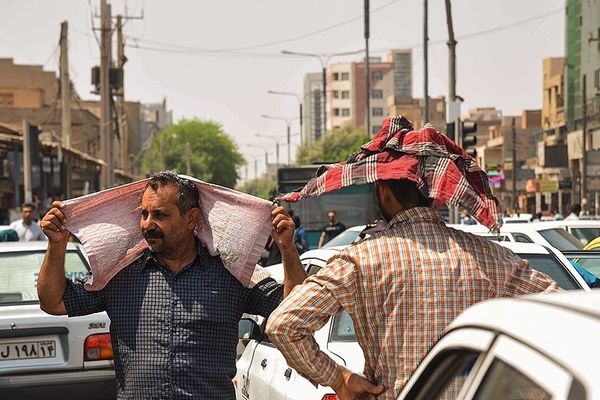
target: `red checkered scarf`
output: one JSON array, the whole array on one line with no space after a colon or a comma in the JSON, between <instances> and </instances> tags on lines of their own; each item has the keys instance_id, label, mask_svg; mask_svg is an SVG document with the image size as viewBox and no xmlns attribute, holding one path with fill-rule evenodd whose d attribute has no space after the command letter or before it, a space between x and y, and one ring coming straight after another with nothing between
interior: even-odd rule
<instances>
[{"instance_id":1,"label":"red checkered scarf","mask_svg":"<svg viewBox=\"0 0 600 400\"><path fill-rule=\"evenodd\" d=\"M412 124L402 116L386 118L381 128L371 141L364 145L344 163L321 167L317 177L308 182L301 190L282 195L278 199L282 201L295 202L304 198L316 196L352 185L367 184L380 180L403 179L414 182L425 197L444 202L450 206L457 206L465 209L481 223L493 230L498 230L502 223L499 202L492 194L489 185L487 175L466 152L446 136L438 132L428 124L420 130L413 130Z\"/></svg>"}]
</instances>

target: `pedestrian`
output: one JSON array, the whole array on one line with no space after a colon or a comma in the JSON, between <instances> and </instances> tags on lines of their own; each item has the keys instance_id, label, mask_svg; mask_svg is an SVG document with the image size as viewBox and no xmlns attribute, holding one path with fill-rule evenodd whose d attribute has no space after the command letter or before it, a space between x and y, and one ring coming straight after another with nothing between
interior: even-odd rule
<instances>
[{"instance_id":1,"label":"pedestrian","mask_svg":"<svg viewBox=\"0 0 600 400\"><path fill-rule=\"evenodd\" d=\"M312 184L314 191L301 193L306 197L353 184L374 183L380 211L387 223L386 228L346 248L291 293L273 313L267 323L266 333L275 346L282 351L289 365L313 383L332 387L341 400L362 398L395 399L426 353L441 336L448 325L460 312L474 303L491 298L559 290L555 282L545 275L535 270L509 250L487 239L447 227L438 211L432 208L432 200L442 200L451 206L464 208L480 222L496 232L501 223L498 200L493 197L485 174L470 156L444 135L436 132L429 124L416 132L404 117L385 119L380 132L344 164L332 167ZM319 350L312 334L343 309L351 316L359 343L365 357L363 376L353 373ZM285 201L300 200L300 191L282 196Z\"/></svg>"},{"instance_id":2,"label":"pedestrian","mask_svg":"<svg viewBox=\"0 0 600 400\"><path fill-rule=\"evenodd\" d=\"M294 236L293 240L297 250L298 250L299 255L309 250L308 238L304 228L301 224L301 219L297 216L293 216L293 220L295 225Z\"/></svg>"},{"instance_id":3,"label":"pedestrian","mask_svg":"<svg viewBox=\"0 0 600 400\"><path fill-rule=\"evenodd\" d=\"M337 221L337 216L336 211L328 211L328 223L323 227L318 246L320 248L326 243L342 232L346 230L346 226L340 222Z\"/></svg>"},{"instance_id":4,"label":"pedestrian","mask_svg":"<svg viewBox=\"0 0 600 400\"><path fill-rule=\"evenodd\" d=\"M21 205L21 214L22 218L11 223L10 228L17 232L20 241L44 241L46 238L36 221L34 221L33 217L35 210L35 206L31 203L26 202Z\"/></svg>"},{"instance_id":5,"label":"pedestrian","mask_svg":"<svg viewBox=\"0 0 600 400\"><path fill-rule=\"evenodd\" d=\"M199 192L193 182L170 171L162 171L151 176L141 197L139 227L148 246L141 256L121 270L101 290L89 291L65 278L65 254L69 233L65 227L68 223L61 203L57 201L41 221L42 229L49 239L49 246L40 273L37 285L41 308L49 314L76 316L106 311L111 321L111 337L114 354L118 399L158 399L233 399L238 322L243 313L260 314L266 318L295 284L302 282L305 275L292 242L293 222L281 206L272 210L272 236L286 259L284 283L280 286L271 277L257 282L251 287L244 287L225 267L221 257L210 254L194 234L201 216Z\"/></svg>"},{"instance_id":6,"label":"pedestrian","mask_svg":"<svg viewBox=\"0 0 600 400\"><path fill-rule=\"evenodd\" d=\"M566 220L579 220L580 218L580 214L582 210L581 207L581 205L577 203L575 203L571 208L571 212L563 219Z\"/></svg>"}]
</instances>

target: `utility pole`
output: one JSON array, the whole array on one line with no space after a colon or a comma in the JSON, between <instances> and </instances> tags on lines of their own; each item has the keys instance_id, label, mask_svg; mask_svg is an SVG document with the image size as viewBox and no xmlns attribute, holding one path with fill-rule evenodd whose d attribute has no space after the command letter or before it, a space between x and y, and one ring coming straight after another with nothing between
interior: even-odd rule
<instances>
[{"instance_id":1,"label":"utility pole","mask_svg":"<svg viewBox=\"0 0 600 400\"><path fill-rule=\"evenodd\" d=\"M517 152L516 150L517 144L516 125L515 119L513 116L511 125L512 131L512 208L517 209L518 202L517 201Z\"/></svg>"},{"instance_id":2,"label":"utility pole","mask_svg":"<svg viewBox=\"0 0 600 400\"><path fill-rule=\"evenodd\" d=\"M424 95L423 110L423 124L427 123L429 119L428 88L428 0L424 0L424 21L423 40L424 62L424 90L423 97Z\"/></svg>"},{"instance_id":3,"label":"utility pole","mask_svg":"<svg viewBox=\"0 0 600 400\"><path fill-rule=\"evenodd\" d=\"M61 96L61 145L63 150L67 150L71 148L71 92L68 55L68 21L61 22L60 51L60 86ZM62 152L62 187L66 198L72 198L72 193L71 160L68 154L65 158L66 152Z\"/></svg>"},{"instance_id":4,"label":"utility pole","mask_svg":"<svg viewBox=\"0 0 600 400\"><path fill-rule=\"evenodd\" d=\"M366 123L365 132L368 137L372 136L371 126L370 117L371 119L370 110L370 74L369 51L369 43L370 29L369 25L370 19L370 7L369 0L364 0L364 27L365 49L365 89L366 105Z\"/></svg>"},{"instance_id":5,"label":"utility pole","mask_svg":"<svg viewBox=\"0 0 600 400\"><path fill-rule=\"evenodd\" d=\"M101 190L111 188L114 184L113 161L113 149L112 122L110 104L110 100L109 71L111 60L111 36L112 32L111 21L111 5L107 4L107 0L101 0L101 47L100 52L101 56L100 73L100 94L101 98L100 105L101 112L100 125L100 152L105 164L102 168L101 179Z\"/></svg>"},{"instance_id":6,"label":"utility pole","mask_svg":"<svg viewBox=\"0 0 600 400\"><path fill-rule=\"evenodd\" d=\"M451 7L451 0L445 0L446 17L448 33L448 51L449 75L448 98L448 109L447 118L448 126L454 126L454 140L460 147L462 138L459 127L460 112L459 105L456 101L456 71L455 67L456 61L455 49L457 43L454 37ZM451 223L459 223L459 213L457 207L449 207L449 219Z\"/></svg>"},{"instance_id":7,"label":"utility pole","mask_svg":"<svg viewBox=\"0 0 600 400\"><path fill-rule=\"evenodd\" d=\"M584 203L583 201L585 198L587 203L587 135L587 99L586 78L586 74L583 74L582 79L582 128L583 132L582 145L582 152L581 165L580 204Z\"/></svg>"},{"instance_id":8,"label":"utility pole","mask_svg":"<svg viewBox=\"0 0 600 400\"><path fill-rule=\"evenodd\" d=\"M24 200L26 202L32 202L32 156L31 151L32 145L31 140L38 140L32 136L30 125L27 120L23 120L22 124L23 136L23 178Z\"/></svg>"},{"instance_id":9,"label":"utility pole","mask_svg":"<svg viewBox=\"0 0 600 400\"><path fill-rule=\"evenodd\" d=\"M128 129L127 116L125 107L124 76L124 71L122 84L117 91L116 106L116 110L119 133L119 148L120 160L119 165L123 170L127 171L129 170ZM121 71L123 71L123 67L127 59L124 54L123 23L121 15L118 15L116 23L117 41L117 68Z\"/></svg>"}]
</instances>

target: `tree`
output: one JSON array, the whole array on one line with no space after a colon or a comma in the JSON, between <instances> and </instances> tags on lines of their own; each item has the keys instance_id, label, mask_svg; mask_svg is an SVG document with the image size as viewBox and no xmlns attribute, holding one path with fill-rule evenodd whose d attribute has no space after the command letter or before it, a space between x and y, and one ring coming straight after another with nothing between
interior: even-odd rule
<instances>
[{"instance_id":1,"label":"tree","mask_svg":"<svg viewBox=\"0 0 600 400\"><path fill-rule=\"evenodd\" d=\"M324 137L308 146L303 147L299 149L297 157L297 163L301 165L303 164L322 163L332 163L344 161L353 153L359 150L361 145L367 143L371 138L364 133L364 129L358 129L351 124L347 123L324 136Z\"/></svg>"},{"instance_id":2,"label":"tree","mask_svg":"<svg viewBox=\"0 0 600 400\"><path fill-rule=\"evenodd\" d=\"M187 174L204 181L232 188L239 178L237 169L244 164L244 158L239 152L235 143L223 130L221 125L213 121L206 121L195 119L184 119L174 124L168 126L158 134L151 147L144 155L142 161L142 170L150 173L160 170L168 169Z\"/></svg>"}]
</instances>

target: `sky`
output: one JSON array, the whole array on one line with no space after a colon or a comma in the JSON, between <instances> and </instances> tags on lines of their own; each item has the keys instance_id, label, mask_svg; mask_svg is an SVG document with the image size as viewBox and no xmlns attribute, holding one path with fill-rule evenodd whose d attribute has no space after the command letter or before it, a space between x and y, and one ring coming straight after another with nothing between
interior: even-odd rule
<instances>
[{"instance_id":1,"label":"sky","mask_svg":"<svg viewBox=\"0 0 600 400\"><path fill-rule=\"evenodd\" d=\"M274 161L275 141L280 140L282 162L285 154L286 128L284 121L262 118L263 114L292 118L298 116L298 103L294 97L268 94L269 90L302 94L304 74L321 71L317 58L285 56L281 50L327 54L364 49L364 2L356 0L269 0L239 1L175 0L170 1L148 0L120 1L113 0L112 13L144 18L127 20L124 31L126 38L125 90L127 100L153 104L165 98L176 120L195 117L217 121L235 142L252 167L248 169L249 178L254 178L253 159L264 161L265 147ZM506 115L517 115L524 109L539 109L542 103L542 59L564 56L565 0L454 0L451 5L457 47L457 94L464 98L462 112L475 107L497 107ZM97 99L91 92L90 69L99 63L99 48L94 27L99 27L99 0L1 0L0 5L0 58L14 58L15 63L43 65L46 70L58 71L60 22L69 21L69 55L71 78L79 95L85 99ZM379 56L392 48L413 48L413 97L423 97L423 0L371 0L370 55ZM444 1L429 1L429 97L448 95L447 28ZM362 55L333 58L330 63L358 61ZM296 134L292 139L293 154L301 138ZM292 135L299 132L298 120L292 122ZM257 133L275 137L271 139L257 138ZM260 162L259 175L265 169Z\"/></svg>"}]
</instances>

